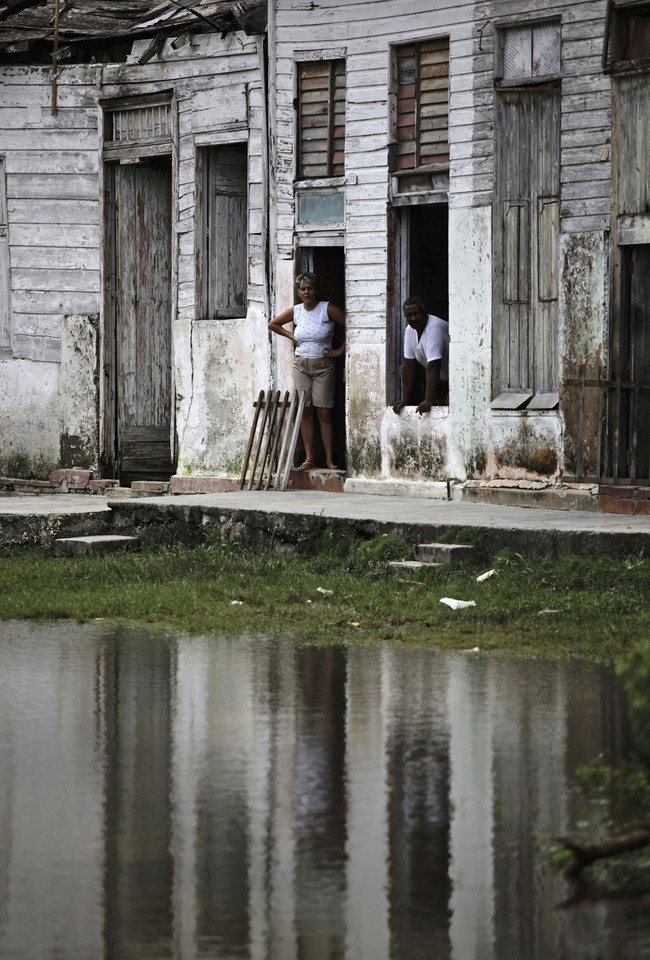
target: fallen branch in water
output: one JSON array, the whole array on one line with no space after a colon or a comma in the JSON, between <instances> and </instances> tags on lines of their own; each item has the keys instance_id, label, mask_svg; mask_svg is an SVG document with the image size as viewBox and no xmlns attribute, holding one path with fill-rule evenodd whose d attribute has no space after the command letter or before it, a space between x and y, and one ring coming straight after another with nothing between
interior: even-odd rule
<instances>
[{"instance_id":1,"label":"fallen branch in water","mask_svg":"<svg viewBox=\"0 0 650 960\"><path fill-rule=\"evenodd\" d=\"M588 843L569 837L558 837L557 840L573 853L573 859L564 870L564 875L568 877L576 876L588 865L599 859L615 856L622 853L643 848L650 843L650 829L642 829L629 834L598 843Z\"/></svg>"}]
</instances>

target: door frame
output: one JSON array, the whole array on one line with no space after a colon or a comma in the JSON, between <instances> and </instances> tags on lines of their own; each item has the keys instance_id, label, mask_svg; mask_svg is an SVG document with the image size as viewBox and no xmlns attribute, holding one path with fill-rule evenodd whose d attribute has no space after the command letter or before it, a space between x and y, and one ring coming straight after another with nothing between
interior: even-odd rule
<instances>
[{"instance_id":1,"label":"door frame","mask_svg":"<svg viewBox=\"0 0 650 960\"><path fill-rule=\"evenodd\" d=\"M141 157L169 156L171 160L171 216L170 233L171 253L170 304L170 362L171 366L170 405L170 448L172 463L176 463L178 454L176 424L175 346L173 333L178 313L178 236L174 228L178 213L178 150L178 120L176 99L172 90L143 95L103 98L99 100L100 112L99 132L102 149L99 166L100 228L100 284L103 292L99 322L99 433L100 467L102 478L118 479L117 446L117 392L116 381L117 359L117 308L115 260L116 252L115 172L118 163L137 163ZM107 116L112 109L169 103L171 130L169 135L155 140L125 143L116 149L109 139Z\"/></svg>"}]
</instances>

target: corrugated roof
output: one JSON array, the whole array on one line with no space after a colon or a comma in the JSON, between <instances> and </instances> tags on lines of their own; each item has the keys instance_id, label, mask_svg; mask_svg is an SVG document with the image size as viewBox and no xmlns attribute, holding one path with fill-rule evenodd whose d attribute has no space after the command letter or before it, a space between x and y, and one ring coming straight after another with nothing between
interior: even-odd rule
<instances>
[{"instance_id":1,"label":"corrugated roof","mask_svg":"<svg viewBox=\"0 0 650 960\"><path fill-rule=\"evenodd\" d=\"M59 23L59 43L63 44L95 39L124 39L136 36L152 36L162 31L175 34L188 31L227 31L243 29L249 32L263 32L266 22L266 0L60 0ZM54 39L55 0L0 0L0 47L18 44L32 44Z\"/></svg>"}]
</instances>

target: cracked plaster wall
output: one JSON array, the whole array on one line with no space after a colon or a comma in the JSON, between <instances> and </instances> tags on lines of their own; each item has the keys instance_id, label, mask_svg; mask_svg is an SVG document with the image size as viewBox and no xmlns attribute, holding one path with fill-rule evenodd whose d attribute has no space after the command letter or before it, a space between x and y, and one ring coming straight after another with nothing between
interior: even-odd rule
<instances>
[{"instance_id":1,"label":"cracked plaster wall","mask_svg":"<svg viewBox=\"0 0 650 960\"><path fill-rule=\"evenodd\" d=\"M74 315L61 318L60 335L60 362L48 362L19 359L0 361L0 474L45 479L56 468L73 466L96 469L98 460L97 383L97 316Z\"/></svg>"},{"instance_id":2,"label":"cracked plaster wall","mask_svg":"<svg viewBox=\"0 0 650 960\"><path fill-rule=\"evenodd\" d=\"M177 472L182 475L215 475L236 477L240 473L249 436L254 410L253 405L261 389L267 389L269 381L269 352L265 318L252 310L246 319L202 321L178 320L174 328L174 345L179 455Z\"/></svg>"}]
</instances>

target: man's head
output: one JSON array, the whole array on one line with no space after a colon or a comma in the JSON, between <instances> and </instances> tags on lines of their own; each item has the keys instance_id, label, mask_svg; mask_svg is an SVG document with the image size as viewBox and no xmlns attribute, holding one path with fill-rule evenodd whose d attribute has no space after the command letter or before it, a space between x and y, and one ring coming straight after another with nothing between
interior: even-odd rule
<instances>
[{"instance_id":1,"label":"man's head","mask_svg":"<svg viewBox=\"0 0 650 960\"><path fill-rule=\"evenodd\" d=\"M427 311L421 298L419 297L409 297L404 301L403 308L404 315L408 325L421 332L426 325L428 316Z\"/></svg>"}]
</instances>

